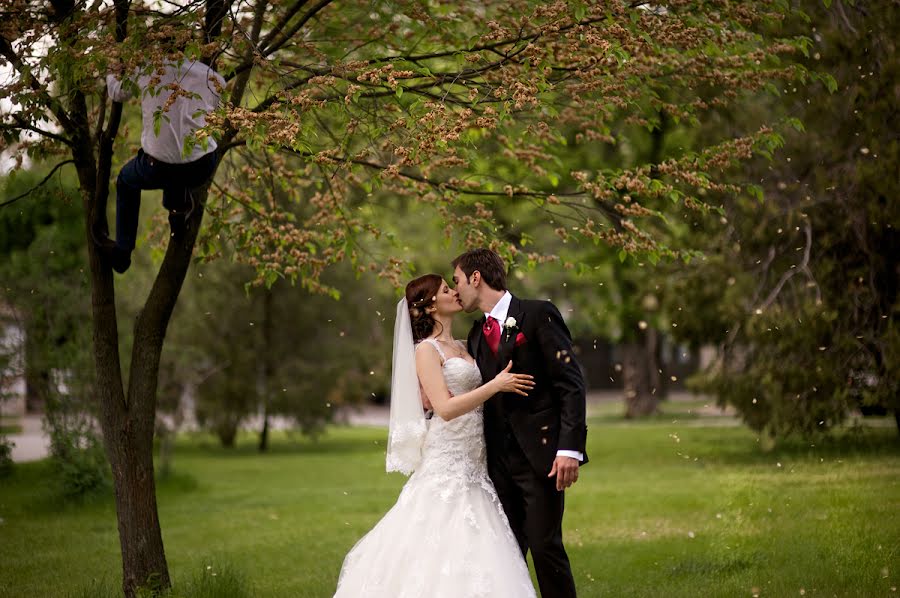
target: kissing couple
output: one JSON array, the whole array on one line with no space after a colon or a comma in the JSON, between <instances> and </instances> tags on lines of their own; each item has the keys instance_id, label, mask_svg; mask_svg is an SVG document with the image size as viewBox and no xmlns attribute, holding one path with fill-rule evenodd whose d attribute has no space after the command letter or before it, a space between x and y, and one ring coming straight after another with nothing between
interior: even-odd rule
<instances>
[{"instance_id":1,"label":"kissing couple","mask_svg":"<svg viewBox=\"0 0 900 598\"><path fill-rule=\"evenodd\" d=\"M474 249L454 259L453 289L439 274L428 274L411 281L398 305L394 334L390 424L386 459L387 471L399 471L410 476L393 508L346 555L334 598L534 598L535 592L524 557L530 550L542 598L574 598L577 592L561 536L565 490L577 480L580 465L586 464L585 383L573 353L570 334L557 308L548 301L518 299L507 290L505 265L499 255L488 249ZM452 337L452 319L462 310L485 314L475 322L465 343Z\"/></svg>"}]
</instances>

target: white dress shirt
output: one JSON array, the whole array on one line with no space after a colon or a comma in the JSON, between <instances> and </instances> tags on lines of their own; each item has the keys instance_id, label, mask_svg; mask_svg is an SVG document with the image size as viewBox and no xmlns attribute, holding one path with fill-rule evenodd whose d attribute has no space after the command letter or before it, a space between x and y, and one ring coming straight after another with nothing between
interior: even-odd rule
<instances>
[{"instance_id":1,"label":"white dress shirt","mask_svg":"<svg viewBox=\"0 0 900 598\"><path fill-rule=\"evenodd\" d=\"M492 317L499 322L501 334L503 330L505 322L507 318L512 296L510 292L506 291L505 293L489 313L485 312L485 317ZM577 459L580 462L584 460L584 456L582 452L570 450L557 450L557 456L563 456Z\"/></svg>"},{"instance_id":2,"label":"white dress shirt","mask_svg":"<svg viewBox=\"0 0 900 598\"><path fill-rule=\"evenodd\" d=\"M172 62L166 63L149 74L142 74L131 80L141 92L142 124L141 144L146 154L168 164L180 164L192 162L215 150L218 145L211 136L207 138L207 145L205 149L198 142L187 156L183 154L184 139L196 130L205 126L205 115L216 108L220 100L220 90L225 88L225 79L205 64L190 59L178 63ZM109 73L106 78L108 93L113 101L123 102L134 95L134 85L125 83L116 76ZM154 130L154 116L166 103L173 91L167 86L175 84L191 96L180 95L158 119L159 135Z\"/></svg>"}]
</instances>

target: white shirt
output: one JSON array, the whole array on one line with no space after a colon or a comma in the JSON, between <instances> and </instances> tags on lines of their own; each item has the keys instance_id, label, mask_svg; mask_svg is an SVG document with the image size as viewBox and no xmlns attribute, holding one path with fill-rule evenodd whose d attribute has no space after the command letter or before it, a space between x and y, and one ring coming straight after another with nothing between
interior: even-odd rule
<instances>
[{"instance_id":1,"label":"white shirt","mask_svg":"<svg viewBox=\"0 0 900 598\"><path fill-rule=\"evenodd\" d=\"M498 321L500 325L500 331L503 331L505 322L507 318L512 296L507 290L490 312L485 312L485 317L492 317ZM582 452L569 450L557 450L557 456L563 456L577 459L580 462L584 460L584 456Z\"/></svg>"},{"instance_id":2,"label":"white shirt","mask_svg":"<svg viewBox=\"0 0 900 598\"><path fill-rule=\"evenodd\" d=\"M220 100L220 89L224 89L225 81L223 77L203 63L191 60L176 63L172 62L166 63L149 74L140 74L135 82L141 94L142 116L141 146L147 154L165 163L178 164L192 162L215 150L218 144L209 136L206 149L198 142L189 154L185 156L183 150L185 138L196 130L205 126L205 115L216 108ZM134 95L134 86L125 83L110 73L106 78L108 94L114 101L123 102ZM153 116L165 105L168 98L172 95L171 84L179 85L191 97L179 96L168 109L157 118ZM159 135L155 131L154 119L159 123Z\"/></svg>"}]
</instances>

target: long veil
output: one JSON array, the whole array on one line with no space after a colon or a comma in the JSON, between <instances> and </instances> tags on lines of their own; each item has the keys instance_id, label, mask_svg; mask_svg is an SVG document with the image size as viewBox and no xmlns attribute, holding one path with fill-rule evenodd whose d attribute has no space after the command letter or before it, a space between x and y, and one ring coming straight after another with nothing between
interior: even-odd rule
<instances>
[{"instance_id":1,"label":"long veil","mask_svg":"<svg viewBox=\"0 0 900 598\"><path fill-rule=\"evenodd\" d=\"M386 457L386 468L387 472L396 471L409 475L421 464L422 448L426 431L426 421L420 393L415 361L415 350L407 301L404 297L397 303L397 312L394 330L389 434Z\"/></svg>"}]
</instances>

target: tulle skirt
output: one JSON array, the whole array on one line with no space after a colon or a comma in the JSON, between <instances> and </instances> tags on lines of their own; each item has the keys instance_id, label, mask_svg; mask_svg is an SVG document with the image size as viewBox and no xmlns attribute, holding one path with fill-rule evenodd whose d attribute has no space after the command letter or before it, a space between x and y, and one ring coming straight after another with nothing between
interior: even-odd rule
<instances>
[{"instance_id":1,"label":"tulle skirt","mask_svg":"<svg viewBox=\"0 0 900 598\"><path fill-rule=\"evenodd\" d=\"M512 533L493 486L486 474L464 481L457 478L449 482L441 476L423 476L415 473L405 485L397 502L371 531L358 542L345 559L334 598L534 598L535 593L526 564Z\"/></svg>"}]
</instances>

